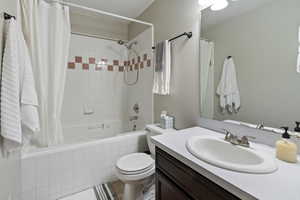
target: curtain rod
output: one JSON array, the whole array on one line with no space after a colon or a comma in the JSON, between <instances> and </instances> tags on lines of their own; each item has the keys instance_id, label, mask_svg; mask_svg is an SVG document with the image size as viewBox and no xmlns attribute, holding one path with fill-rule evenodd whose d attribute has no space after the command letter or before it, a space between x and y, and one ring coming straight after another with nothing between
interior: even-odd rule
<instances>
[{"instance_id":1,"label":"curtain rod","mask_svg":"<svg viewBox=\"0 0 300 200\"><path fill-rule=\"evenodd\" d=\"M121 40L125 42L129 42L127 40L119 39L117 39L106 37L95 35L89 34L78 32L71 32L71 34L76 35L87 37L100 39L112 41L116 41L117 42Z\"/></svg>"},{"instance_id":2,"label":"curtain rod","mask_svg":"<svg viewBox=\"0 0 300 200\"><path fill-rule=\"evenodd\" d=\"M168 40L170 42L171 42L183 36L186 36L188 40L189 39L192 38L193 34L192 32L185 32ZM153 51L156 47L152 47Z\"/></svg>"},{"instance_id":3,"label":"curtain rod","mask_svg":"<svg viewBox=\"0 0 300 200\"><path fill-rule=\"evenodd\" d=\"M77 8L86 10L100 14L109 16L125 20L133 22L142 24L153 27L153 24L139 20L123 16L119 15L104 11L92 8L91 8L84 6L72 3L60 0L55 0L51 2L56 2L61 4L64 5ZM50 0L45 0L48 1Z\"/></svg>"}]
</instances>

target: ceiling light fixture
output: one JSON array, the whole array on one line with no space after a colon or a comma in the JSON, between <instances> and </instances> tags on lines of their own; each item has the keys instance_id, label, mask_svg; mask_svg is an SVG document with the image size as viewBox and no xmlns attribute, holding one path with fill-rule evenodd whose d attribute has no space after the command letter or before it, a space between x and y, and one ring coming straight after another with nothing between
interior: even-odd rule
<instances>
[{"instance_id":1,"label":"ceiling light fixture","mask_svg":"<svg viewBox=\"0 0 300 200\"><path fill-rule=\"evenodd\" d=\"M215 0L213 4L210 8L212 11L218 11L223 9L227 7L229 3L228 2L227 0Z\"/></svg>"}]
</instances>

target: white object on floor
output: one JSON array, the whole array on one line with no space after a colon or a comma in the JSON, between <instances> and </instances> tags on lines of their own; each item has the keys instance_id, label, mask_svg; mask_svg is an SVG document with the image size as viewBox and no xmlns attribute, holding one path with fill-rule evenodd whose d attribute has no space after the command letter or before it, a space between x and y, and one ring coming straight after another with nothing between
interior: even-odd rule
<instances>
[{"instance_id":1,"label":"white object on floor","mask_svg":"<svg viewBox=\"0 0 300 200\"><path fill-rule=\"evenodd\" d=\"M143 196L142 191L143 193L143 185L155 172L155 165L154 161L155 151L154 153L155 145L151 142L151 137L157 135L166 134L176 131L173 129L162 129L154 125L147 125L146 129L147 131L147 139L149 148L152 155L141 153L136 153L130 154L120 158L116 164L116 175L125 185L124 191L123 200L129 200L138 199Z\"/></svg>"},{"instance_id":2,"label":"white object on floor","mask_svg":"<svg viewBox=\"0 0 300 200\"><path fill-rule=\"evenodd\" d=\"M166 40L166 41L161 42L156 45L156 59L155 66L154 79L153 92L154 94L163 95L168 95L170 94L170 90L171 70L171 47L170 42Z\"/></svg>"},{"instance_id":3,"label":"white object on floor","mask_svg":"<svg viewBox=\"0 0 300 200\"><path fill-rule=\"evenodd\" d=\"M239 112L238 111L240 107L240 97L236 74L235 65L232 57L228 58L226 58L224 62L222 75L221 78L219 85L217 89L217 93L220 97L220 106L223 110L227 109L227 111L231 113L235 112Z\"/></svg>"},{"instance_id":4,"label":"white object on floor","mask_svg":"<svg viewBox=\"0 0 300 200\"><path fill-rule=\"evenodd\" d=\"M94 189L91 188L91 189L86 190L77 194L72 195L61 199L59 200L97 200L94 190Z\"/></svg>"},{"instance_id":5,"label":"white object on floor","mask_svg":"<svg viewBox=\"0 0 300 200\"><path fill-rule=\"evenodd\" d=\"M298 47L299 45L298 49L298 53L297 66L297 72L300 73L300 27L299 25L298 39Z\"/></svg>"}]
</instances>

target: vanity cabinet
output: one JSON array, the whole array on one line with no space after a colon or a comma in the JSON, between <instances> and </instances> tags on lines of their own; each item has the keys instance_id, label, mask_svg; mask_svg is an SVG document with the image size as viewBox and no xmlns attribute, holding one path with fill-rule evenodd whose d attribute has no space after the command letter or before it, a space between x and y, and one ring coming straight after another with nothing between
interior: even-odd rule
<instances>
[{"instance_id":1,"label":"vanity cabinet","mask_svg":"<svg viewBox=\"0 0 300 200\"><path fill-rule=\"evenodd\" d=\"M156 199L159 200L237 200L240 199L224 189L192 169L162 150L156 147Z\"/></svg>"}]
</instances>

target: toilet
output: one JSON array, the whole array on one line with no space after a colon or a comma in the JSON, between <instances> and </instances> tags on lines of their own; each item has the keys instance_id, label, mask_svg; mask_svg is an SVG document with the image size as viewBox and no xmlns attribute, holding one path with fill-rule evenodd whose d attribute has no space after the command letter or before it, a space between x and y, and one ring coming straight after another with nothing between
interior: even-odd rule
<instances>
[{"instance_id":1,"label":"toilet","mask_svg":"<svg viewBox=\"0 0 300 200\"><path fill-rule=\"evenodd\" d=\"M148 145L151 155L143 153L135 153L124 156L120 158L117 162L115 167L116 169L116 175L125 185L124 189L123 200L136 200L141 193L144 182L155 174L155 145L151 141L151 137L156 135L167 134L176 132L176 129L162 129L156 125L146 125L147 137L147 141Z\"/></svg>"}]
</instances>

